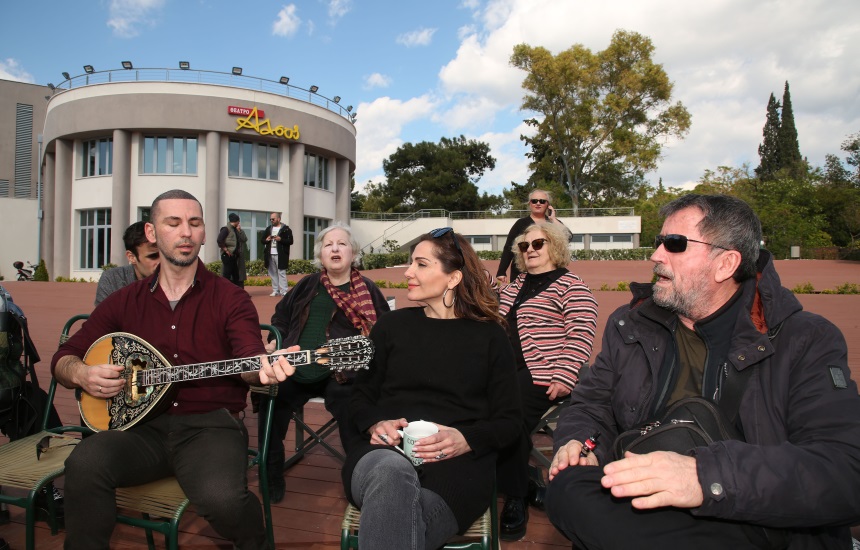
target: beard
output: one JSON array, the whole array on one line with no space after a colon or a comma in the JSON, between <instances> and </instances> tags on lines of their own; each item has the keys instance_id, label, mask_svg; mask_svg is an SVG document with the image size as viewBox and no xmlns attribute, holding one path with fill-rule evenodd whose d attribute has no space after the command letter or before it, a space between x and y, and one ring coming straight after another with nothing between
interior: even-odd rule
<instances>
[{"instance_id":1,"label":"beard","mask_svg":"<svg viewBox=\"0 0 860 550\"><path fill-rule=\"evenodd\" d=\"M663 282L669 282L668 286L653 286L653 299L656 304L681 316L695 321L703 317L700 314L707 304L706 279L706 266L697 273L691 274L689 288L681 289L673 275L659 265L656 265L653 270L655 274L666 278Z\"/></svg>"},{"instance_id":2,"label":"beard","mask_svg":"<svg viewBox=\"0 0 860 550\"><path fill-rule=\"evenodd\" d=\"M198 258L198 252L195 252L186 256L178 256L172 253L161 246L161 243L157 239L156 244L161 255L161 258L178 267L187 267L193 264ZM177 243L179 245L190 244L184 241Z\"/></svg>"}]
</instances>

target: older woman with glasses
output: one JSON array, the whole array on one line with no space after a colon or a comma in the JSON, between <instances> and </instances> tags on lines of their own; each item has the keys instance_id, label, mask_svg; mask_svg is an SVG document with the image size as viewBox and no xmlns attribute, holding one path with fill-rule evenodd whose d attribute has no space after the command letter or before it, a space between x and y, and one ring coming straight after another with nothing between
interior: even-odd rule
<instances>
[{"instance_id":1,"label":"older woman with glasses","mask_svg":"<svg viewBox=\"0 0 860 550\"><path fill-rule=\"evenodd\" d=\"M521 271L515 262L512 264L514 257L513 245L516 238L520 236L526 228L532 225L545 223L557 225L570 235L569 230L556 218L556 214L551 205L551 194L547 191L536 189L529 194L529 215L517 220L510 230L503 248L499 267L497 271L497 280L505 284L508 280L506 275L509 265L511 270L510 281L514 281Z\"/></svg>"},{"instance_id":2,"label":"older woman with glasses","mask_svg":"<svg viewBox=\"0 0 860 550\"><path fill-rule=\"evenodd\" d=\"M515 263L523 272L510 284L501 288L500 313L506 319L518 369L517 374L523 409L523 419L517 443L501 453L497 468L498 489L506 498L501 516L500 535L503 540L518 540L525 534L528 518L527 496L529 488L528 462L532 444L530 434L549 407L568 396L578 380L578 371L590 358L596 329L597 305L592 293L579 277L568 271L566 267L570 260L567 236L557 224L530 225L514 242Z\"/></svg>"},{"instance_id":3,"label":"older woman with glasses","mask_svg":"<svg viewBox=\"0 0 860 550\"><path fill-rule=\"evenodd\" d=\"M380 315L389 311L388 303L376 285L357 271L359 247L349 226L336 222L320 232L316 239L314 250L314 263L322 271L303 277L277 305L271 322L282 333L284 347L298 345L302 349L314 349L328 339L368 334ZM295 374L279 385L270 440L269 465L269 484L271 500L276 503L283 499L285 491L283 472L285 457L283 442L293 413L299 410L313 397L324 396L326 408L337 421L342 445L348 450L350 442L359 436L351 421L348 410L354 373L332 372L324 365L312 364L297 367Z\"/></svg>"},{"instance_id":4,"label":"older woman with glasses","mask_svg":"<svg viewBox=\"0 0 860 550\"><path fill-rule=\"evenodd\" d=\"M369 370L358 374L350 408L354 422L365 437L363 444L352 449L342 472L347 498L362 511L358 545L363 549L437 549L451 536L465 531L486 509L492 499L497 452L515 441L522 422L513 352L480 260L466 240L447 227L422 235L412 251L411 264L406 272L409 299L425 305L395 311L382 317L370 333L377 350ZM439 432L417 440L409 457L400 449L401 431L411 422L420 420L432 423Z\"/></svg>"}]
</instances>

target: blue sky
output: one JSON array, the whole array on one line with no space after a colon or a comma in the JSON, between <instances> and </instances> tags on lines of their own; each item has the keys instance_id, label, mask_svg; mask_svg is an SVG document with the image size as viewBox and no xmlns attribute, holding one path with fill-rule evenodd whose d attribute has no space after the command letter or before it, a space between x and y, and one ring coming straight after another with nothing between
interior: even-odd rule
<instances>
[{"instance_id":1,"label":"blue sky","mask_svg":"<svg viewBox=\"0 0 860 550\"><path fill-rule=\"evenodd\" d=\"M175 68L179 60L189 60L193 68L228 72L232 66L243 66L244 74L276 80L283 74L299 87L319 86L319 93L357 107L358 150L356 182L383 180L382 162L402 144L462 135L489 142L497 168L484 176L478 187L497 194L512 181L523 183L529 174L520 135L528 131L521 122L531 114L520 112L522 73L507 64L514 45L522 42L559 52L579 42L595 51L606 48L615 29L633 30L653 39L656 61L663 64L675 86L674 95L692 113L692 130L683 142L667 141L661 166L646 179L672 186L690 186L707 170L723 165L755 167L768 96L772 92L781 98L784 82L789 80L801 151L813 165L823 165L825 153L840 154L840 143L860 129L860 4L854 0L713 0L703 3L686 0L619 0L598 3L573 0L307 0L294 2L203 0L3 0L0 28L0 78L42 84L59 83L63 70L78 76L86 63L100 70L119 68L122 60L131 60L136 68Z\"/></svg>"}]
</instances>

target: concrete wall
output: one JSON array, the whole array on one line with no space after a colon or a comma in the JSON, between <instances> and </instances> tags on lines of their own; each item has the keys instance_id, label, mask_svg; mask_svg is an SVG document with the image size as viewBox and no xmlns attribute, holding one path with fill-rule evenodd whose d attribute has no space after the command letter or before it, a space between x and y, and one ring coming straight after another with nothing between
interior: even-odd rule
<instances>
[{"instance_id":1,"label":"concrete wall","mask_svg":"<svg viewBox=\"0 0 860 550\"><path fill-rule=\"evenodd\" d=\"M3 239L0 245L0 275L6 280L15 280L17 271L12 265L14 261L23 261L25 265L29 262L37 263L37 246L38 240L37 229L37 201L29 199L14 199L0 198L0 219L2 223Z\"/></svg>"}]
</instances>

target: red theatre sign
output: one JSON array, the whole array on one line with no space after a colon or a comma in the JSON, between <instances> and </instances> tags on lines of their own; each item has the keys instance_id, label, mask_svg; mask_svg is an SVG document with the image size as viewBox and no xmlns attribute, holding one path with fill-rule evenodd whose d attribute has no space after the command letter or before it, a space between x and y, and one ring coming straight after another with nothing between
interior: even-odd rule
<instances>
[{"instance_id":1,"label":"red theatre sign","mask_svg":"<svg viewBox=\"0 0 860 550\"><path fill-rule=\"evenodd\" d=\"M232 115L241 116L249 116L252 112L253 108L246 107L232 106L228 106L228 114ZM258 109L257 112L260 118L265 118L264 111Z\"/></svg>"}]
</instances>

